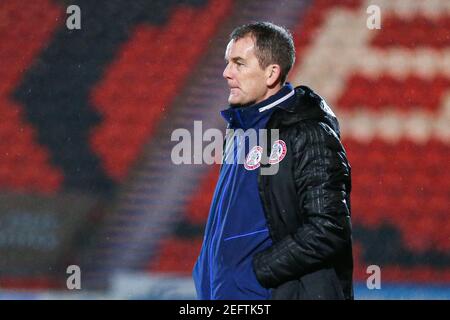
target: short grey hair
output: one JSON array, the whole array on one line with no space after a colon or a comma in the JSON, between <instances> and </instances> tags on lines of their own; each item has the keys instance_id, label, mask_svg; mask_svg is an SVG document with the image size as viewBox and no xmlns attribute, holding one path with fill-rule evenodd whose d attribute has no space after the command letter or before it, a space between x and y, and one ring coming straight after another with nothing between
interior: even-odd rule
<instances>
[{"instance_id":1,"label":"short grey hair","mask_svg":"<svg viewBox=\"0 0 450 320\"><path fill-rule=\"evenodd\" d=\"M254 22L240 26L233 30L230 36L230 40L236 41L249 35L255 40L255 54L258 60L260 67L264 69L271 64L278 64L281 69L281 83L284 83L295 61L295 48L292 35L287 28L268 22Z\"/></svg>"}]
</instances>

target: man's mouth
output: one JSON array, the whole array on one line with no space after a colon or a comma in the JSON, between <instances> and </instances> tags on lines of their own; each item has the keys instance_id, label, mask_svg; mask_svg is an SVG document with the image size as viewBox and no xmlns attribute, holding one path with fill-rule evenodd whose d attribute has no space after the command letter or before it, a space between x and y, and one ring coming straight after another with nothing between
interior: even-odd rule
<instances>
[{"instance_id":1,"label":"man's mouth","mask_svg":"<svg viewBox=\"0 0 450 320\"><path fill-rule=\"evenodd\" d=\"M240 89L237 87L231 87L230 90L230 94L233 95L233 94L237 94Z\"/></svg>"}]
</instances>

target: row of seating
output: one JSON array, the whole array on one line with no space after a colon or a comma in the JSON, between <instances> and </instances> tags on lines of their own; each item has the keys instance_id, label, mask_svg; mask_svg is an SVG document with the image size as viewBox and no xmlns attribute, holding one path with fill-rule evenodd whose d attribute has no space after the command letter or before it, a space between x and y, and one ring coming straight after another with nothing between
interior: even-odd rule
<instances>
[{"instance_id":1,"label":"row of seating","mask_svg":"<svg viewBox=\"0 0 450 320\"><path fill-rule=\"evenodd\" d=\"M377 47L386 47L391 46L400 47L404 47L412 49L419 47L432 47L437 49L441 49L450 46L450 15L445 14L432 18L427 17L421 14L417 14L406 18L402 18L392 15L383 18L383 31L378 33L372 40L372 44Z\"/></svg>"},{"instance_id":2,"label":"row of seating","mask_svg":"<svg viewBox=\"0 0 450 320\"><path fill-rule=\"evenodd\" d=\"M201 248L202 240L201 236L194 239L186 239L174 237L170 237L165 239L161 242L156 256L150 262L148 269L152 272L166 272L177 273L183 275L188 275L191 273Z\"/></svg>"},{"instance_id":3,"label":"row of seating","mask_svg":"<svg viewBox=\"0 0 450 320\"><path fill-rule=\"evenodd\" d=\"M24 75L24 71L31 66L35 54L39 52L48 40L56 26L62 13L59 7L51 1L28 2L24 1L0 1L1 22L0 27L0 57L1 63L0 74L0 190L24 193L54 193L62 186L63 176L59 169L54 167L47 149L39 144L39 137L35 129L27 121L26 113L22 105L16 102L13 97L13 91Z\"/></svg>"},{"instance_id":4,"label":"row of seating","mask_svg":"<svg viewBox=\"0 0 450 320\"><path fill-rule=\"evenodd\" d=\"M369 78L361 74L353 74L347 81L346 89L338 99L337 106L343 109L357 109L363 107L376 110L382 110L386 108L395 108L395 110L405 111L409 112L423 108L430 111L435 111L440 107L444 95L450 88L450 78L445 76L437 76L431 79L426 79L413 75L408 76L404 79L397 79L389 75L383 75L374 79Z\"/></svg>"}]
</instances>

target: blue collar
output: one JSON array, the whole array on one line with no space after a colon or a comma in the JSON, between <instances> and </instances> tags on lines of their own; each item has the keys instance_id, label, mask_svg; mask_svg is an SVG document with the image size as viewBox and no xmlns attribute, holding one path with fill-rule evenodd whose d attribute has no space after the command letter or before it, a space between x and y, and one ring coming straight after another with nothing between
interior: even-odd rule
<instances>
[{"instance_id":1,"label":"blue collar","mask_svg":"<svg viewBox=\"0 0 450 320\"><path fill-rule=\"evenodd\" d=\"M276 106L277 107L284 108L291 104L295 97L295 91L290 83L286 83L277 93L258 103L248 106L235 108L231 107L222 111L221 112L222 117L229 123L231 128L239 128L248 129L256 126L259 121L268 118Z\"/></svg>"}]
</instances>

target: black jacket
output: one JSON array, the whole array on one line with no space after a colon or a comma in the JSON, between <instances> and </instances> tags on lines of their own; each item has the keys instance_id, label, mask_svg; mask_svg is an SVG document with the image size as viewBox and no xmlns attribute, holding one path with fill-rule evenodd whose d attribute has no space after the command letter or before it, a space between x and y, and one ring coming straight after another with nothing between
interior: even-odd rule
<instances>
[{"instance_id":1,"label":"black jacket","mask_svg":"<svg viewBox=\"0 0 450 320\"><path fill-rule=\"evenodd\" d=\"M350 209L351 169L341 142L338 121L323 99L306 86L296 87L296 101L285 108L276 108L267 125L267 129L279 129L279 139L286 143L287 153L284 159L280 162L277 175L259 175L259 190L266 216L268 226L273 243L272 247L255 255L253 261L253 267L259 282L266 288L272 288L272 299L353 299L352 275L353 269Z\"/></svg>"}]
</instances>

